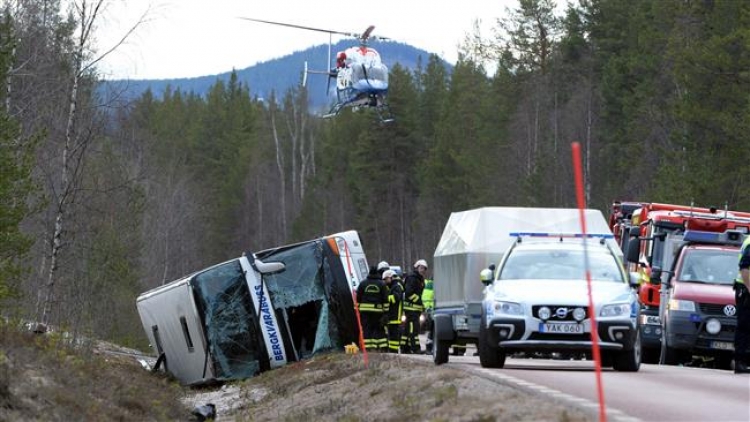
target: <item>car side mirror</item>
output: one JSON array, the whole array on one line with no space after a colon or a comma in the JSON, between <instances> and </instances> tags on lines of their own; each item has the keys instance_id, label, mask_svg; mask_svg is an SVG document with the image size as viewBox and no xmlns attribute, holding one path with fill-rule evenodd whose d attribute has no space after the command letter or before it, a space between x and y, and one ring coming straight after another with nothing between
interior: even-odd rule
<instances>
[{"instance_id":1,"label":"car side mirror","mask_svg":"<svg viewBox=\"0 0 750 422\"><path fill-rule=\"evenodd\" d=\"M480 272L480 281L481 281L483 285L487 286L491 284L493 280L493 275L494 275L493 271L488 268L484 269Z\"/></svg>"},{"instance_id":2,"label":"car side mirror","mask_svg":"<svg viewBox=\"0 0 750 422\"><path fill-rule=\"evenodd\" d=\"M633 263L637 263L639 259L640 249L640 243L638 237L634 237L628 241L626 258L629 262Z\"/></svg>"},{"instance_id":3,"label":"car side mirror","mask_svg":"<svg viewBox=\"0 0 750 422\"><path fill-rule=\"evenodd\" d=\"M630 286L634 288L638 288L640 284L641 277L639 272L629 272L629 282Z\"/></svg>"}]
</instances>

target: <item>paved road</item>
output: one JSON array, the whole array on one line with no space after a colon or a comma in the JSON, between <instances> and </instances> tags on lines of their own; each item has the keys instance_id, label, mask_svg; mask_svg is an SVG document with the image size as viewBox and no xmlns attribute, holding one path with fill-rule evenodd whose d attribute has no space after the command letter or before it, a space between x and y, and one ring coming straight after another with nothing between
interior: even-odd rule
<instances>
[{"instance_id":1,"label":"paved road","mask_svg":"<svg viewBox=\"0 0 750 422\"><path fill-rule=\"evenodd\" d=\"M729 371L671 366L648 365L644 364L638 373L624 373L606 369L601 372L608 420L615 421L697 421L750 422L750 375L736 375ZM592 361L570 361L535 359L507 359L504 369L487 369L481 367L476 356L471 356L472 348L466 357L450 356L449 366L513 384L523 389L552 396L557 399L588 409L598 416L598 399L594 366ZM432 359L427 356L418 356L419 359Z\"/></svg>"}]
</instances>

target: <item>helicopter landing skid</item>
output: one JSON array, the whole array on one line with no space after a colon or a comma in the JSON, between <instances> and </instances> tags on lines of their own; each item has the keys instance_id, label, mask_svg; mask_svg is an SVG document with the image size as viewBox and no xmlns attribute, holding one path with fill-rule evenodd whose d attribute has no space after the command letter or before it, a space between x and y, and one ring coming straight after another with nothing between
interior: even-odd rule
<instances>
[{"instance_id":1,"label":"helicopter landing skid","mask_svg":"<svg viewBox=\"0 0 750 422\"><path fill-rule=\"evenodd\" d=\"M375 110L381 123L390 123L394 121L390 108L387 104L372 97L366 97L344 104L337 104L326 114L321 117L325 119L333 117L339 114L340 111L345 107L350 107L353 112L357 112L361 109L366 109L370 108Z\"/></svg>"}]
</instances>

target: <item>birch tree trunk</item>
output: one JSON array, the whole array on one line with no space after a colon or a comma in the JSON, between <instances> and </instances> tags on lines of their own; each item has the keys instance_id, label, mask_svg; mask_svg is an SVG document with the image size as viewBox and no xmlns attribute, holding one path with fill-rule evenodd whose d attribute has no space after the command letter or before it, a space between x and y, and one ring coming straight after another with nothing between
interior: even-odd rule
<instances>
[{"instance_id":1,"label":"birch tree trunk","mask_svg":"<svg viewBox=\"0 0 750 422\"><path fill-rule=\"evenodd\" d=\"M275 145L277 169L278 168L281 187L280 189L281 215L281 226L283 239L287 239L287 233L286 218L287 214L286 199L286 179L284 169L284 160L277 129L274 111L272 107L271 114L271 120L272 132Z\"/></svg>"},{"instance_id":2,"label":"birch tree trunk","mask_svg":"<svg viewBox=\"0 0 750 422\"><path fill-rule=\"evenodd\" d=\"M69 100L67 119L64 138L64 147L62 152L61 187L57 202L56 216L55 220L50 257L50 265L47 277L41 320L43 324L48 324L51 310L51 305L54 299L54 291L59 254L62 246L62 237L69 196L71 192L71 188L68 159L71 152L71 148L78 98L78 87L80 80L83 57L83 52L87 37L86 8L85 1L81 10L81 31L74 57L72 82Z\"/></svg>"}]
</instances>

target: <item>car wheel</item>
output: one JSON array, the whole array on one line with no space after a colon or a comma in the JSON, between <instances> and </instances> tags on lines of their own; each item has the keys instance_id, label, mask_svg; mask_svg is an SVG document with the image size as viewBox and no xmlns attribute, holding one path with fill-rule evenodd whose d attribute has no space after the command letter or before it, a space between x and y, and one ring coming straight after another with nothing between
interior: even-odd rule
<instances>
[{"instance_id":1,"label":"car wheel","mask_svg":"<svg viewBox=\"0 0 750 422\"><path fill-rule=\"evenodd\" d=\"M481 366L487 368L503 368L505 362L506 354L499 349L499 347L494 347L489 344L489 334L485 323L486 317L483 311L480 323L478 347L480 362Z\"/></svg>"},{"instance_id":2,"label":"car wheel","mask_svg":"<svg viewBox=\"0 0 750 422\"><path fill-rule=\"evenodd\" d=\"M438 328L439 321L434 321L432 325L433 325L432 337L433 342L432 349L433 360L436 365L439 365L447 363L449 359L449 351L450 345L446 340L441 340L437 334L438 332L437 328Z\"/></svg>"},{"instance_id":3,"label":"car wheel","mask_svg":"<svg viewBox=\"0 0 750 422\"><path fill-rule=\"evenodd\" d=\"M731 370L733 369L732 365L732 361L733 357L731 354L723 354L715 357L715 368L725 370Z\"/></svg>"},{"instance_id":4,"label":"car wheel","mask_svg":"<svg viewBox=\"0 0 750 422\"><path fill-rule=\"evenodd\" d=\"M641 339L640 330L635 330L636 338L631 349L617 353L614 357L613 363L613 367L616 371L633 372L638 371L641 363Z\"/></svg>"}]
</instances>

